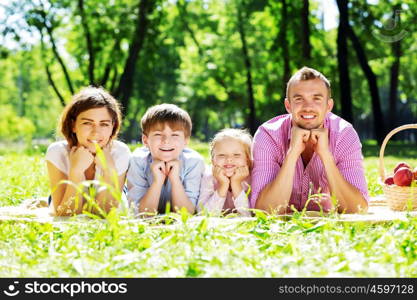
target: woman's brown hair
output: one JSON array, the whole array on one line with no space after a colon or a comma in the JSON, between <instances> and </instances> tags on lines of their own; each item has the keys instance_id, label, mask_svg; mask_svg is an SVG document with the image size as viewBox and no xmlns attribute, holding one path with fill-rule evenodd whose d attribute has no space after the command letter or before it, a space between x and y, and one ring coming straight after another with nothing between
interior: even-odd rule
<instances>
[{"instance_id":1,"label":"woman's brown hair","mask_svg":"<svg viewBox=\"0 0 417 300\"><path fill-rule=\"evenodd\" d=\"M89 86L83 89L72 97L72 101L66 105L61 115L58 129L67 141L70 147L77 145L78 141L76 135L73 131L74 124L78 115L86 110L105 107L108 111L112 118L113 128L110 141L116 138L119 132L122 118L121 113L120 104L107 91L100 87Z\"/></svg>"}]
</instances>

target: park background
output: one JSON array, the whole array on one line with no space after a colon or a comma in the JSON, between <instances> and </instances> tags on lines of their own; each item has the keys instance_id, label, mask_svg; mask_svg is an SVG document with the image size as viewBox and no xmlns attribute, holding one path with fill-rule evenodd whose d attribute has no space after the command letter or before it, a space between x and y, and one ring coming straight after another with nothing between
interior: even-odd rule
<instances>
[{"instance_id":1,"label":"park background","mask_svg":"<svg viewBox=\"0 0 417 300\"><path fill-rule=\"evenodd\" d=\"M417 123L417 33L417 1L299 0L109 0L0 0L0 188L0 206L19 205L26 199L45 197L50 193L44 156L47 145L57 138L55 130L60 112L75 92L90 84L104 86L123 104L124 120L121 138L134 149L140 137L138 121L148 106L166 102L174 103L189 111L194 125L192 146L209 162L207 141L220 129L226 127L246 127L253 133L260 124L279 114L285 113L283 103L286 82L295 71L305 65L318 69L330 79L335 103L334 112L353 124L362 141L366 179L371 196L383 195L377 168L380 144L390 130L404 124ZM116 214L109 215L106 222L92 219L84 222L48 222L0 220L0 277L72 276L230 277L275 276L378 276L386 277L417 276L417 221L415 217L378 224L342 222L335 216L313 223L298 215L286 221L258 212L252 220L199 218L184 215L168 215L150 220L127 221ZM414 168L417 164L416 130L407 130L393 137L386 150L385 165L389 174L398 161L406 161Z\"/></svg>"},{"instance_id":2,"label":"park background","mask_svg":"<svg viewBox=\"0 0 417 300\"><path fill-rule=\"evenodd\" d=\"M380 143L388 131L402 124L417 122L417 64L416 1L346 1L329 1L207 0L196 1L174 0L121 0L111 1L89 0L43 0L2 1L0 8L0 109L3 113L0 129L0 140L8 140L53 138L59 114L75 92L90 84L102 86L111 92L122 104L124 115L122 138L127 142L138 141L140 136L138 121L148 106L166 102L178 104L190 113L194 124L193 137L207 142L221 127L247 127L253 135L258 126L276 115L285 113L284 104L286 82L295 71L305 65L318 69L331 80L335 105L334 112L353 124L363 141L374 139ZM416 141L416 133L412 131L399 134L402 140Z\"/></svg>"}]
</instances>

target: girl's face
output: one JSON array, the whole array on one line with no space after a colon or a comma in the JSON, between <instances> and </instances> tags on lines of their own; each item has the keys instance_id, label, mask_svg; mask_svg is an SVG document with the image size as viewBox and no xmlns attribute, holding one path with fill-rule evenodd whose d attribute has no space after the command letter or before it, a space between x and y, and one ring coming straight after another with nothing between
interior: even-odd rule
<instances>
[{"instance_id":1,"label":"girl's face","mask_svg":"<svg viewBox=\"0 0 417 300\"><path fill-rule=\"evenodd\" d=\"M75 123L73 127L73 132L76 134L78 142L77 146L83 146L87 148L91 153L95 153L96 149L94 143L95 142L102 148L107 145L110 140L111 135L113 130L113 123L112 118L108 111L106 107L100 108L95 108L87 110L79 114L76 119Z\"/></svg>"},{"instance_id":2,"label":"girl's face","mask_svg":"<svg viewBox=\"0 0 417 300\"><path fill-rule=\"evenodd\" d=\"M248 166L247 158L245 152L245 148L243 144L237 140L232 138L229 138L218 141L214 146L213 151L212 164L220 167L224 169L224 172L227 177L231 177L234 173L237 167Z\"/></svg>"}]
</instances>

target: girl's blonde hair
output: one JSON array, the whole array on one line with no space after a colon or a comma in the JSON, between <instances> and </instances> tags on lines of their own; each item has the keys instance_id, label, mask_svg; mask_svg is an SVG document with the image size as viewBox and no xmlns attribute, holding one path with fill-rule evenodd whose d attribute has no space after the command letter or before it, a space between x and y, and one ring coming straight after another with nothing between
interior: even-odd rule
<instances>
[{"instance_id":1,"label":"girl's blonde hair","mask_svg":"<svg viewBox=\"0 0 417 300\"><path fill-rule=\"evenodd\" d=\"M217 143L226 139L234 139L241 143L244 147L244 151L248 162L249 169L252 169L252 155L251 151L252 145L252 137L249 132L245 129L240 129L226 128L218 132L213 138L210 143L210 151L211 157L213 160L214 150Z\"/></svg>"}]
</instances>

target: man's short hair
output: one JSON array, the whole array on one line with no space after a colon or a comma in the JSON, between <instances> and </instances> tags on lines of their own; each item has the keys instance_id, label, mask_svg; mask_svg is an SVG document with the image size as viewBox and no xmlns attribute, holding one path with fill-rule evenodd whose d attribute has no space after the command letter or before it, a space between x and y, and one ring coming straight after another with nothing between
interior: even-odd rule
<instances>
[{"instance_id":1,"label":"man's short hair","mask_svg":"<svg viewBox=\"0 0 417 300\"><path fill-rule=\"evenodd\" d=\"M142 134L148 135L150 131L158 127L162 130L164 125L167 124L173 130L180 130L184 131L185 138L191 137L192 123L191 119L188 113L184 110L173 104L159 104L161 105L156 105L149 108L144 115L141 120L141 124Z\"/></svg>"},{"instance_id":2,"label":"man's short hair","mask_svg":"<svg viewBox=\"0 0 417 300\"><path fill-rule=\"evenodd\" d=\"M328 96L330 99L331 95L331 90L330 81L320 72L312 68L310 68L305 66L299 70L291 77L287 83L286 94L287 99L289 95L289 89L292 84L298 81L302 81L318 79L322 80L327 88L328 92Z\"/></svg>"}]
</instances>

